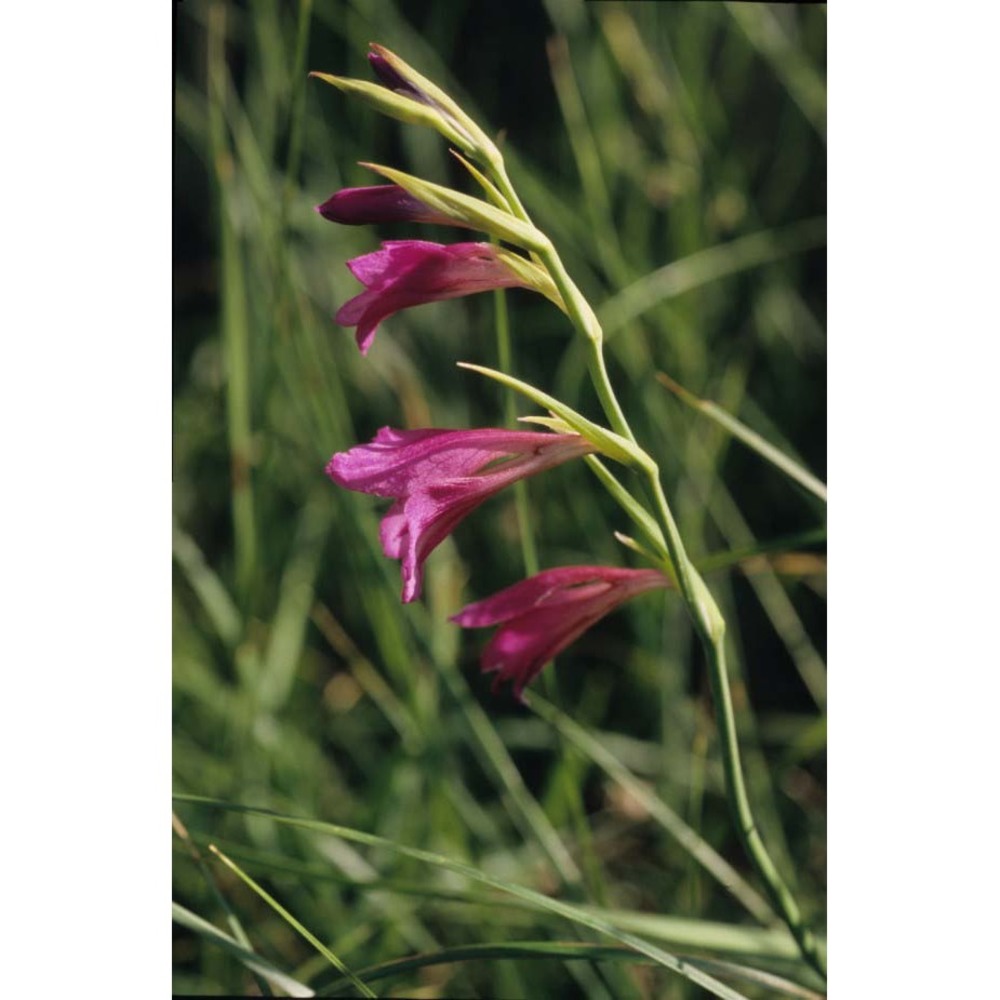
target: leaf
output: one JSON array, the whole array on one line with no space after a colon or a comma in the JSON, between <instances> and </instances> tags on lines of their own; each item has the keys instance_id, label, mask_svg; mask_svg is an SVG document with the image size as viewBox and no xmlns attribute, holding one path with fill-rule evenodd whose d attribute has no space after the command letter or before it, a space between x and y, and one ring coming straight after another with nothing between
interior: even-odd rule
<instances>
[{"instance_id":1,"label":"leaf","mask_svg":"<svg viewBox=\"0 0 1000 1000\"><path fill-rule=\"evenodd\" d=\"M267 903L294 929L314 947L343 975L351 981L352 985L365 997L374 998L375 994L332 952L314 935L235 863L224 855L215 845L210 844L209 849L214 855ZM266 815L266 811L253 811L257 815Z\"/></svg>"},{"instance_id":2,"label":"leaf","mask_svg":"<svg viewBox=\"0 0 1000 1000\"><path fill-rule=\"evenodd\" d=\"M827 488L819 479L801 465L712 401L701 399L688 391L663 372L656 372L656 378L687 405L704 414L790 478L825 503L827 499Z\"/></svg>"},{"instance_id":3,"label":"leaf","mask_svg":"<svg viewBox=\"0 0 1000 1000\"><path fill-rule=\"evenodd\" d=\"M176 903L172 903L173 920L183 926L226 951L235 957L252 972L282 990L290 996L298 998L310 998L316 995L312 989L298 981L217 928L212 924Z\"/></svg>"},{"instance_id":4,"label":"leaf","mask_svg":"<svg viewBox=\"0 0 1000 1000\"><path fill-rule=\"evenodd\" d=\"M471 866L419 849L406 846L391 840L351 828L319 821L286 816L271 810L261 809L195 796L177 794L174 798L208 807L269 817L276 822L357 843L384 848L421 862L450 871L517 897L536 909L551 912L610 937L653 959L656 963L681 975L724 1000L748 1000L745 996L688 963L634 935L619 930L604 918L582 907L563 902L517 884L491 876Z\"/></svg>"}]
</instances>

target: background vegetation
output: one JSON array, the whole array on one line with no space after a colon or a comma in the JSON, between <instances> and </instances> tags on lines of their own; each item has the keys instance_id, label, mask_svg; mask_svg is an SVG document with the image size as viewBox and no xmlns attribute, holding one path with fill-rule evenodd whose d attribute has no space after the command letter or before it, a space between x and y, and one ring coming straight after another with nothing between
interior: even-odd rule
<instances>
[{"instance_id":1,"label":"background vegetation","mask_svg":"<svg viewBox=\"0 0 1000 1000\"><path fill-rule=\"evenodd\" d=\"M605 323L612 377L638 438L657 460L692 554L772 552L709 576L730 626L735 688L753 801L768 843L813 925L822 930L825 911L825 618L821 504L665 389L658 372L717 404L825 476L825 8L707 3L551 3L518 6L375 1L217 4L193 0L177 6L174 175L175 790L365 831L570 903L673 954L692 956L747 997L776 995L739 969L751 966L813 984L761 902L730 822L701 658L676 596L642 598L599 625L559 659L526 709L491 691L476 662L485 635L460 632L446 616L523 576L512 494L494 498L429 559L424 601L401 607L398 566L378 550L379 503L335 488L322 474L330 454L369 438L379 426L489 426L503 421L500 388L454 366L459 359L497 366L492 295L425 306L388 319L366 359L331 315L359 287L342 264L386 238L456 239L453 233L408 227L347 229L324 222L312 208L340 186L374 182L356 161L369 159L468 189L438 135L392 122L305 75L311 69L368 79L367 42L384 43L442 85L503 142L513 183ZM277 970L319 992L355 993L323 954L206 848L213 842L379 995L485 996L702 996L682 975L610 950L609 936L384 844L374 846L181 797L175 805L176 993L282 993ZM630 527L579 463L527 484L541 565L632 560L611 534ZM509 293L515 373L597 417L581 351L566 320L537 296ZM394 959L445 950L443 964L369 972ZM489 947L530 942L508 955ZM247 968L249 948L267 965Z\"/></svg>"}]
</instances>

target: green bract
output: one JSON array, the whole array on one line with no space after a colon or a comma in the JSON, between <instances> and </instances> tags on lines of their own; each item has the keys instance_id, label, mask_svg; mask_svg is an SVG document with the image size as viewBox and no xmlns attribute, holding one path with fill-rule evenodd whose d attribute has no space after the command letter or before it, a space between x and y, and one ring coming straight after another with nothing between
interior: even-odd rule
<instances>
[{"instance_id":1,"label":"green bract","mask_svg":"<svg viewBox=\"0 0 1000 1000\"><path fill-rule=\"evenodd\" d=\"M592 422L567 405L529 384L493 369L459 361L459 367L475 371L521 393L539 405L547 409L563 420L570 428L594 445L599 451L622 464L629 465L636 464L644 467L650 460L638 447L615 433Z\"/></svg>"},{"instance_id":2,"label":"green bract","mask_svg":"<svg viewBox=\"0 0 1000 1000\"><path fill-rule=\"evenodd\" d=\"M548 241L537 229L506 212L480 199L386 166L363 162L361 164L396 184L429 207L467 225L530 250L537 250L547 245Z\"/></svg>"},{"instance_id":3,"label":"green bract","mask_svg":"<svg viewBox=\"0 0 1000 1000\"><path fill-rule=\"evenodd\" d=\"M432 128L470 155L476 153L477 147L467 134L459 130L451 120L434 107L388 89L380 84L313 71L309 75L326 82L344 92L361 98L381 112L400 121Z\"/></svg>"}]
</instances>

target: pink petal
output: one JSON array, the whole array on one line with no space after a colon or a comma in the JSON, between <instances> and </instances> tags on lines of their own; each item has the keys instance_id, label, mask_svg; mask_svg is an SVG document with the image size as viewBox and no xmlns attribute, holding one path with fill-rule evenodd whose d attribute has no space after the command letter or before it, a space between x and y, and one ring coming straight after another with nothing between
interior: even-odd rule
<instances>
[{"instance_id":1,"label":"pink petal","mask_svg":"<svg viewBox=\"0 0 1000 1000\"><path fill-rule=\"evenodd\" d=\"M449 620L465 627L486 627L506 621L528 611L538 605L554 599L561 601L572 598L572 587L591 582L601 581L609 584L638 571L602 566L571 566L546 570L519 582L485 599L467 606Z\"/></svg>"}]
</instances>

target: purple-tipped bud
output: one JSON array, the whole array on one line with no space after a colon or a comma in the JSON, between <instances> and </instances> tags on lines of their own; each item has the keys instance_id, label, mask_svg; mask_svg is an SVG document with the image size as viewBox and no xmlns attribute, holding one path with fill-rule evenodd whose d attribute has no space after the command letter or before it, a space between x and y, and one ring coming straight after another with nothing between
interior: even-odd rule
<instances>
[{"instance_id":1,"label":"purple-tipped bud","mask_svg":"<svg viewBox=\"0 0 1000 1000\"><path fill-rule=\"evenodd\" d=\"M370 51L367 56L371 67L382 83L390 89L425 104L431 105L435 103L422 91L418 89L397 72L385 57L376 51Z\"/></svg>"},{"instance_id":2,"label":"purple-tipped bud","mask_svg":"<svg viewBox=\"0 0 1000 1000\"><path fill-rule=\"evenodd\" d=\"M316 208L317 212L330 221L347 225L358 225L388 223L403 221L452 225L469 228L466 224L435 211L396 184L341 189Z\"/></svg>"},{"instance_id":3,"label":"purple-tipped bud","mask_svg":"<svg viewBox=\"0 0 1000 1000\"><path fill-rule=\"evenodd\" d=\"M472 510L508 485L593 451L595 447L579 435L493 429L451 430L433 429L407 431L382 428L371 443L334 455L325 471L341 487L396 500L381 523L381 543L386 556L402 560L403 602L410 602L420 595L424 560Z\"/></svg>"}]
</instances>

